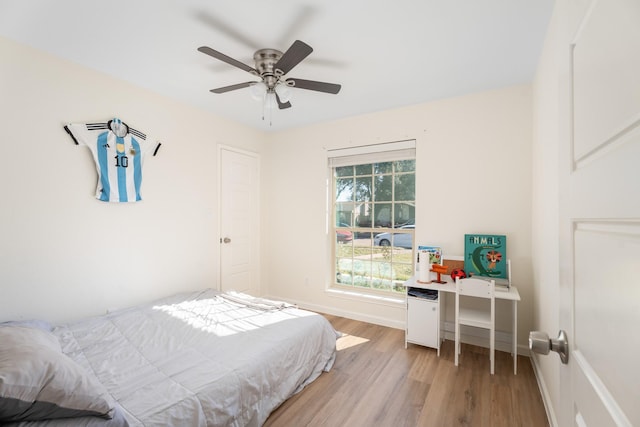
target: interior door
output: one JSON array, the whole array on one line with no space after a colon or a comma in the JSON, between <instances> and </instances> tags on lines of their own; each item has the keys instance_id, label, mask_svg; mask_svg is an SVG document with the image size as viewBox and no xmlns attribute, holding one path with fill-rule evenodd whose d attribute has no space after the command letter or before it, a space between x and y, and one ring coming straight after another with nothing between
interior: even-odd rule
<instances>
[{"instance_id":1,"label":"interior door","mask_svg":"<svg viewBox=\"0 0 640 427\"><path fill-rule=\"evenodd\" d=\"M220 280L222 291L234 290L251 294L258 297L261 293L259 275L260 266L259 259L259 220L260 216L259 195L259 158L257 154L221 147L219 152L220 168Z\"/></svg>"},{"instance_id":2,"label":"interior door","mask_svg":"<svg viewBox=\"0 0 640 427\"><path fill-rule=\"evenodd\" d=\"M569 363L560 368L560 426L640 426L640 407L638 399L640 388L640 340L638 330L640 322L640 3L636 0L565 0L567 24L573 34L571 46L567 48L567 72L563 77L563 112L561 140L560 207L560 281L560 327L567 332L570 348Z\"/></svg>"}]
</instances>

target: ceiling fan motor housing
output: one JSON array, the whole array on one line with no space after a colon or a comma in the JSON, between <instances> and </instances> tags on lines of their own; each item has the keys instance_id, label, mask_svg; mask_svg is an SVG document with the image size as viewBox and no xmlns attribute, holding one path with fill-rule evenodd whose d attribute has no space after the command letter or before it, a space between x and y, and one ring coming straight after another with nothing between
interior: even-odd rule
<instances>
[{"instance_id":1,"label":"ceiling fan motor housing","mask_svg":"<svg viewBox=\"0 0 640 427\"><path fill-rule=\"evenodd\" d=\"M284 54L280 51L275 49L260 49L254 53L255 68L260 74L268 88L273 89L281 76L276 74L274 67L282 56Z\"/></svg>"}]
</instances>

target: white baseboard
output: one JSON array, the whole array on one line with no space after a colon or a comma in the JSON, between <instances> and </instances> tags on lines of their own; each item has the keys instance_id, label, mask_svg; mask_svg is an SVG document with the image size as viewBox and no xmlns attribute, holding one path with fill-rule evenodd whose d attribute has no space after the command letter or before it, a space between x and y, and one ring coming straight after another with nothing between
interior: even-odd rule
<instances>
[{"instance_id":1,"label":"white baseboard","mask_svg":"<svg viewBox=\"0 0 640 427\"><path fill-rule=\"evenodd\" d=\"M558 425L557 419L555 413L547 387L541 372L540 366L538 360L536 356L532 354L530 358L535 376L538 384L549 423L551 427L557 427Z\"/></svg>"}]
</instances>

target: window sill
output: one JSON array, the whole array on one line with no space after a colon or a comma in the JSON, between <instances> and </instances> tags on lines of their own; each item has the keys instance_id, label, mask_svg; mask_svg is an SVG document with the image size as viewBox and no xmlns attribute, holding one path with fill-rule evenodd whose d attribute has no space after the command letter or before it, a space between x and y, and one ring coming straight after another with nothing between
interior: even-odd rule
<instances>
[{"instance_id":1,"label":"window sill","mask_svg":"<svg viewBox=\"0 0 640 427\"><path fill-rule=\"evenodd\" d=\"M404 295L384 295L361 292L354 290L349 290L338 288L328 288L326 291L330 296L370 303L396 307L407 303Z\"/></svg>"}]
</instances>

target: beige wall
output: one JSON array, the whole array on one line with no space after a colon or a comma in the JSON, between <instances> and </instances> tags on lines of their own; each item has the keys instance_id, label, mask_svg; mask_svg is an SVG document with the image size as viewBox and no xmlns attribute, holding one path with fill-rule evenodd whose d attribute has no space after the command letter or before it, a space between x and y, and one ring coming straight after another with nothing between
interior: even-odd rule
<instances>
[{"instance_id":1,"label":"beige wall","mask_svg":"<svg viewBox=\"0 0 640 427\"><path fill-rule=\"evenodd\" d=\"M507 233L514 280L521 292L519 337L522 345L532 324L534 295L531 254L531 168L532 92L528 84L266 135L24 46L0 38L0 68L3 169L0 178L4 200L0 216L0 292L0 320L36 317L62 322L180 291L217 286L219 266L217 218L217 143L262 153L262 293L326 311L398 327L405 325L402 305L326 293L330 270L327 224L327 173L325 149L407 139L417 140L417 241L441 245L447 254L462 254L464 233ZM143 203L122 205L101 203L94 199L96 169L86 147L75 146L62 128L65 123L104 120L116 115L164 143L157 157L147 159L144 170ZM509 318L506 313L498 320L499 328L508 329Z\"/></svg>"},{"instance_id":2,"label":"beige wall","mask_svg":"<svg viewBox=\"0 0 640 427\"><path fill-rule=\"evenodd\" d=\"M331 269L328 259L330 240L327 234L327 170L326 149L409 139L415 139L417 146L416 238L418 243L442 245L445 254L463 255L465 233L507 234L508 252L513 264L513 276L522 296L519 319L520 343L525 343L531 325L533 293L531 274L531 172L532 99L531 86L525 85L367 115L270 135L264 157L264 184L263 205L268 207L264 213L264 276L272 296L290 300L318 309L402 328L406 316L401 304L333 294L326 291ZM501 310L497 327L509 330L509 309Z\"/></svg>"},{"instance_id":3,"label":"beige wall","mask_svg":"<svg viewBox=\"0 0 640 427\"><path fill-rule=\"evenodd\" d=\"M118 308L180 291L217 286L218 277L217 210L217 144L221 143L255 151L261 150L262 134L99 73L0 38L0 143L2 162L0 169L2 204L0 211L0 320L37 317L58 322L105 312L108 308ZM143 202L123 205L95 201L96 170L88 148L75 145L63 129L64 124L107 120L115 116L163 142L158 156L146 159L142 189Z\"/></svg>"}]
</instances>

